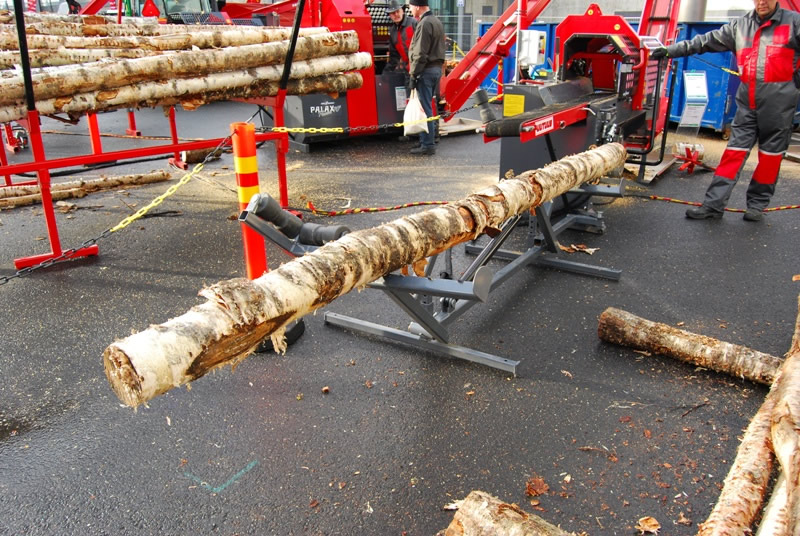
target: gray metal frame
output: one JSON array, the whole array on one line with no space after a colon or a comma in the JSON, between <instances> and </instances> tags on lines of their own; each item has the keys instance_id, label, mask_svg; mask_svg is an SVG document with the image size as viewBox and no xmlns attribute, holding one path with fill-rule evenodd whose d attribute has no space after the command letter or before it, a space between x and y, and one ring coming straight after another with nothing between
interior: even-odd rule
<instances>
[{"instance_id":1,"label":"gray metal frame","mask_svg":"<svg viewBox=\"0 0 800 536\"><path fill-rule=\"evenodd\" d=\"M330 312L325 312L324 321L329 324L407 344L437 354L473 362L516 374L517 361L450 343L447 329L449 325L475 305L486 301L490 293L519 271L530 264L555 268L574 273L619 280L622 271L566 260L560 248L557 236L568 228L604 232L605 226L602 215L591 209L569 213L555 222L551 221L551 203L536 208L536 216L528 218L530 246L525 252L514 252L501 249L504 242L524 219L517 215L505 223L500 233L484 245L467 244L466 252L477 256L459 279L452 279L452 250L444 251L445 277L441 279L429 279L439 256L431 257L426 269L426 277L387 275L368 286L385 292L413 321L405 331ZM622 197L624 188L622 181L617 186L590 186L579 191L614 197ZM485 265L492 259L510 260L509 264L495 273Z\"/></svg>"}]
</instances>

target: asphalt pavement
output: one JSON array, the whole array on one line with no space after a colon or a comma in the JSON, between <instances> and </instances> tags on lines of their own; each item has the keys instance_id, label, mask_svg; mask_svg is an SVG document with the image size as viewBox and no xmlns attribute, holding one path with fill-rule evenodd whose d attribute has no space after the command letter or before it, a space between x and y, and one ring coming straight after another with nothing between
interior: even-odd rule
<instances>
[{"instance_id":1,"label":"asphalt pavement","mask_svg":"<svg viewBox=\"0 0 800 536\"><path fill-rule=\"evenodd\" d=\"M694 534L714 504L745 427L764 399L766 387L599 341L596 318L606 307L618 307L643 317L780 356L788 350L797 313L800 210L770 212L761 223L748 223L734 212L717 221L687 221L683 205L648 199L652 195L699 201L712 175L672 169L648 185L629 183L630 196L620 199L596 198L608 226L604 235L566 231L560 241L599 249L592 255L573 253L570 259L623 270L619 282L532 266L521 271L450 327L455 343L520 361L517 376L326 325L321 314L306 317L306 333L284 354L253 354L233 370L225 368L157 398L135 411L120 405L103 375L102 352L112 341L181 314L202 300L196 294L205 285L245 274L232 157L226 153L143 219L99 242L100 256L53 265L0 286L0 535L222 534L332 535L377 534L433 535L453 519L443 506L479 488L568 530L596 535L633 535L639 517L655 516L666 535ZM309 153L291 152L287 159L291 207L303 208L308 200L323 210L459 199L497 180L500 145L471 134L442 137L434 157L409 156L410 144L390 134L319 144ZM62 246L70 248L96 236L165 191L169 182L88 195L57 215ZM14 275L13 259L49 251L41 206L0 211L0 276ZM255 109L246 104L218 103L177 115L181 137L225 137L230 122L246 120ZM368 289L341 298L323 309L403 329L409 320L380 290ZM57 156L90 152L85 122L72 126L45 119L47 154ZM800 197L800 166L786 161L772 206L797 204ZM277 196L274 148L266 143L258 152L262 190ZM363 213L334 219L356 230L376 225L421 207L399 212ZM160 110L137 111L138 125L145 135L168 135L167 122ZM167 168L165 159L84 172L79 176L116 175ZM102 132L124 134L125 113L102 114ZM104 137L105 151L152 142ZM526 496L526 482L541 477L549 490L534 498ZM271 268L290 258L270 244L266 251ZM706 140L710 162L724 143L710 133ZM744 207L745 180L734 191L731 207ZM453 255L457 270L471 260L460 246ZM30 159L29 151L11 157L14 162ZM330 219L309 215L307 220L328 223Z\"/></svg>"}]
</instances>

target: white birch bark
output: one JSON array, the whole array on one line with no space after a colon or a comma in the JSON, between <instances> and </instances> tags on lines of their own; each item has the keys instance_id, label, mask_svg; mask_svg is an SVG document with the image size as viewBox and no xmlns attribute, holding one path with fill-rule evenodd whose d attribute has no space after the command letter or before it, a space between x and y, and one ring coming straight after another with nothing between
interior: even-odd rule
<instances>
[{"instance_id":1,"label":"white birch bark","mask_svg":"<svg viewBox=\"0 0 800 536\"><path fill-rule=\"evenodd\" d=\"M232 31L262 39L262 42L288 40L291 35L292 27L252 27L217 25L198 25L162 24L149 22L141 24L111 23L94 24L50 20L28 23L26 15L26 34L31 35L36 34L40 35L98 37L150 36L184 34L199 32L221 32ZM304 36L328 32L325 27L305 27L299 29L299 35ZM13 23L0 25L0 33L16 34L16 25Z\"/></svg>"},{"instance_id":2,"label":"white birch bark","mask_svg":"<svg viewBox=\"0 0 800 536\"><path fill-rule=\"evenodd\" d=\"M126 59L139 58L158 54L162 52L133 49L66 49L62 50L42 49L29 50L29 62L32 68L72 65L82 63L89 63L112 59ZM20 65L21 61L18 51L2 50L0 54L0 69L10 69L17 65ZM16 71L7 72L0 74L1 78L12 78L18 76Z\"/></svg>"},{"instance_id":3,"label":"white birch bark","mask_svg":"<svg viewBox=\"0 0 800 536\"><path fill-rule=\"evenodd\" d=\"M767 385L772 384L782 363L779 358L742 346L729 343L705 336L678 329L666 324L653 322L616 308L608 308L601 315L598 322L598 335L603 340L663 355L706 368Z\"/></svg>"},{"instance_id":4,"label":"white birch bark","mask_svg":"<svg viewBox=\"0 0 800 536\"><path fill-rule=\"evenodd\" d=\"M103 177L92 179L82 179L60 182L51 183L51 192L79 189L87 193L127 185L137 185L153 183L168 180L171 175L163 170L143 174L136 174L119 176ZM16 197L37 195L41 193L40 185L0 186L0 201Z\"/></svg>"},{"instance_id":5,"label":"white birch bark","mask_svg":"<svg viewBox=\"0 0 800 536\"><path fill-rule=\"evenodd\" d=\"M67 114L75 116L90 111L112 110L127 107L149 107L196 100L198 96L208 94L205 103L244 95L265 96L277 94L277 84L282 74L283 66L268 66L260 68L210 74L202 78L193 78L153 81L116 88L36 101L36 109L43 115ZM289 80L296 82L301 79L320 79L330 74L367 68L371 66L371 54L362 52L345 56L334 56L292 63ZM0 124L24 117L27 109L22 100L14 104L0 107ZM348 87L343 89L341 85L319 90L326 92L336 92L354 88L351 84L356 78L348 77ZM292 94L304 94L312 91L296 89L304 85L295 83L288 88ZM360 87L361 75L357 76L360 85L354 87Z\"/></svg>"},{"instance_id":6,"label":"white birch bark","mask_svg":"<svg viewBox=\"0 0 800 536\"><path fill-rule=\"evenodd\" d=\"M48 49L119 48L136 48L148 50L185 50L193 47L204 48L215 48L263 43L275 41L270 34L262 30L238 27L216 27L216 31L197 31L189 33L174 33L165 35L143 36L122 36L94 37L51 35L27 35L28 49ZM0 50L18 50L18 36L14 33L0 33ZM283 31L275 35L284 35ZM320 32L311 32L314 36ZM232 28L223 30L218 28Z\"/></svg>"},{"instance_id":7,"label":"white birch bark","mask_svg":"<svg viewBox=\"0 0 800 536\"><path fill-rule=\"evenodd\" d=\"M444 532L444 536L575 536L574 533L569 533L533 514L528 513L521 509L518 505L506 503L483 491L474 490L460 503L453 520Z\"/></svg>"},{"instance_id":8,"label":"white birch bark","mask_svg":"<svg viewBox=\"0 0 800 536\"><path fill-rule=\"evenodd\" d=\"M63 67L32 74L34 94L37 100L42 100L131 85L147 81L165 79L198 78L208 74L260 67L262 73L265 66L281 64L285 61L289 46L288 41L206 50L183 51L134 59ZM358 52L358 37L354 31L315 35L298 39L293 63L325 57L336 57L337 61L312 63L320 66L314 70L304 62L298 70L292 69L294 78L304 77L362 68L370 66L358 67L344 55ZM21 73L14 78L0 78L0 105L24 99L25 93L24 81ZM361 53L361 64L366 53ZM259 80L265 77L256 75Z\"/></svg>"},{"instance_id":9,"label":"white birch bark","mask_svg":"<svg viewBox=\"0 0 800 536\"><path fill-rule=\"evenodd\" d=\"M177 386L190 382L215 368L241 361L267 336L271 336L277 350L283 347L283 329L285 325L325 305L354 289L359 289L382 276L500 227L509 217L524 212L581 184L607 174L623 165L627 153L622 145L611 143L561 160L544 167L498 183L460 201L407 216L375 228L353 232L302 257L296 258L254 280L237 279L220 282L200 292L208 300L178 317L115 342L104 351L105 372L112 388L122 402L134 407Z\"/></svg>"},{"instance_id":10,"label":"white birch bark","mask_svg":"<svg viewBox=\"0 0 800 536\"><path fill-rule=\"evenodd\" d=\"M776 390L776 405L772 413L771 428L771 439L775 454L779 462L785 482L785 496L779 501L784 501L788 522L784 534L795 536L800 533L800 296L798 302L798 312L793 340L786 361L781 370L780 384Z\"/></svg>"}]
</instances>

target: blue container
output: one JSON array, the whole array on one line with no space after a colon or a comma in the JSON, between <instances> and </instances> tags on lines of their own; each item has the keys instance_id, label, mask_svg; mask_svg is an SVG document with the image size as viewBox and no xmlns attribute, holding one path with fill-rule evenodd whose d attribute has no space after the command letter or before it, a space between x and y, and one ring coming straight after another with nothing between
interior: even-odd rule
<instances>
[{"instance_id":1,"label":"blue container","mask_svg":"<svg viewBox=\"0 0 800 536\"><path fill-rule=\"evenodd\" d=\"M546 60L543 64L535 66L535 69L543 69L552 70L552 64L554 56L555 36L556 23L532 23L528 29L540 31L546 33L545 48L546 46L545 55ZM514 44L511 49L508 57L503 60L503 84L512 83L514 79L514 70L516 66L516 44ZM485 89L489 94L497 94L497 86L496 81L498 76L496 66L481 84L481 88ZM478 29L478 35L483 36L491 27L493 23L487 22L480 22Z\"/></svg>"},{"instance_id":2,"label":"blue container","mask_svg":"<svg viewBox=\"0 0 800 536\"><path fill-rule=\"evenodd\" d=\"M735 95L740 83L739 77L722 70L722 66L733 71L738 71L735 54L731 52L715 52L673 59L677 69L677 80L669 117L671 121L679 122L686 100L685 90L683 86L683 71L705 71L706 76L709 101L701 122L702 127L712 128L716 131L727 133L729 129L736 111ZM679 23L678 42L716 29L726 23L720 22Z\"/></svg>"}]
</instances>

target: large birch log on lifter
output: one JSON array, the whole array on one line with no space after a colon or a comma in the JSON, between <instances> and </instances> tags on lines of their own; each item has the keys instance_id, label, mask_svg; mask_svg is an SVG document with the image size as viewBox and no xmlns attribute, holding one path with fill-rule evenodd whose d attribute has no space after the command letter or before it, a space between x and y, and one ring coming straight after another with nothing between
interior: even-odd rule
<instances>
[{"instance_id":1,"label":"large birch log on lifter","mask_svg":"<svg viewBox=\"0 0 800 536\"><path fill-rule=\"evenodd\" d=\"M35 103L37 111L42 115L53 115L61 113L77 116L88 111L106 111L124 108L134 108L181 104L187 109L194 109L201 104L225 99L273 96L277 94L277 84L282 72L282 66L268 66L260 68L209 74L202 78L193 78L155 81L62 97L40 100ZM361 87L363 79L357 71L340 75L334 73L359 70L371 66L372 59L369 53L363 52L346 56L334 56L293 63L286 93L296 95L321 92L333 93ZM21 101L13 105L0 106L0 124L23 118L27 112L25 104Z\"/></svg>"},{"instance_id":2,"label":"large birch log on lifter","mask_svg":"<svg viewBox=\"0 0 800 536\"><path fill-rule=\"evenodd\" d=\"M444 532L438 534L444 536L569 536L575 533L569 533L533 514L527 513L515 504L508 504L485 492L474 490L461 502L453 520Z\"/></svg>"},{"instance_id":3,"label":"large birch log on lifter","mask_svg":"<svg viewBox=\"0 0 800 536\"><path fill-rule=\"evenodd\" d=\"M529 210L568 191L579 184L603 176L623 165L627 153L622 145L613 143L576 155L566 157L539 170L530 171L487 188L460 201L414 214L374 228L353 232L302 257L296 258L254 280L234 279L220 282L199 292L208 300L184 314L113 343L104 351L104 368L111 387L123 403L135 407L177 386L193 381L215 368L228 364L234 365L249 355L264 338L270 335L277 350L285 349L283 326L329 303L353 289L360 289L382 276L412 264L423 263L425 258L500 227L509 217Z\"/></svg>"},{"instance_id":4,"label":"large birch log on lifter","mask_svg":"<svg viewBox=\"0 0 800 536\"><path fill-rule=\"evenodd\" d=\"M263 43L288 39L282 29L276 29L273 34L268 30L254 30L250 28L233 27L232 29L218 29L227 27L217 27L216 31L200 31L189 33L147 36L126 36L94 37L47 35L27 35L27 46L33 49L90 48L139 48L147 50L185 50L193 47L204 48L215 48ZM0 50L18 50L18 38L16 34L0 33ZM316 34L321 32L315 31L309 33Z\"/></svg>"},{"instance_id":5,"label":"large birch log on lifter","mask_svg":"<svg viewBox=\"0 0 800 536\"><path fill-rule=\"evenodd\" d=\"M689 363L713 370L767 385L772 384L781 365L780 358L745 347L725 342L716 339L675 328L666 324L653 322L616 308L608 308L600 315L598 325L598 336L605 341L668 356Z\"/></svg>"},{"instance_id":6,"label":"large birch log on lifter","mask_svg":"<svg viewBox=\"0 0 800 536\"><path fill-rule=\"evenodd\" d=\"M165 73L169 74L169 80L190 77L195 78L215 72L226 72L282 64L287 56L289 45L288 41L249 45L211 50L184 51L135 59L62 67L31 75L36 100L42 100L98 90L105 90L165 78ZM355 67L349 57L344 55L358 53L359 41L355 31L329 33L298 38L292 63L335 56L340 59L334 64L318 61L297 70L292 69L292 78L298 78L369 67L371 62L362 67ZM24 77L20 74L13 78L0 78L0 104L12 103L25 97ZM361 62L364 63L364 56L368 53L362 53ZM256 75L260 80L265 77Z\"/></svg>"}]
</instances>

